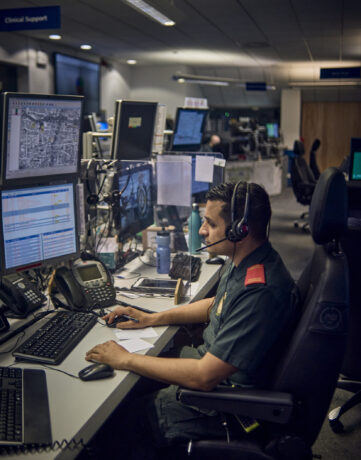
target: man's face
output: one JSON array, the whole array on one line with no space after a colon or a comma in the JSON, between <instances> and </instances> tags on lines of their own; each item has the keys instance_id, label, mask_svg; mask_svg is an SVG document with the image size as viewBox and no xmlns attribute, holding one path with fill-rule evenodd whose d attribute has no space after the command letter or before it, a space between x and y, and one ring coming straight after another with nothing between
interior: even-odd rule
<instances>
[{"instance_id":1,"label":"man's face","mask_svg":"<svg viewBox=\"0 0 361 460\"><path fill-rule=\"evenodd\" d=\"M225 233L227 226L225 220L219 215L225 202L219 201L207 201L205 210L204 221L198 233L204 238L206 244L211 244L226 237ZM234 244L227 240L207 249L211 256L216 255L220 255L233 256Z\"/></svg>"}]
</instances>

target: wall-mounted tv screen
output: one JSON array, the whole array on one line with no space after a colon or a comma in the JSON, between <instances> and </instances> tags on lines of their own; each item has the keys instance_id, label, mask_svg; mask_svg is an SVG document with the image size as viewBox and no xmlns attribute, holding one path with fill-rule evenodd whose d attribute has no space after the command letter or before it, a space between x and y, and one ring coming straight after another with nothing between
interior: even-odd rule
<instances>
[{"instance_id":1,"label":"wall-mounted tv screen","mask_svg":"<svg viewBox=\"0 0 361 460\"><path fill-rule=\"evenodd\" d=\"M84 114L99 113L100 69L100 65L97 63L77 58L59 53L54 53L55 94L76 95L84 96Z\"/></svg>"}]
</instances>

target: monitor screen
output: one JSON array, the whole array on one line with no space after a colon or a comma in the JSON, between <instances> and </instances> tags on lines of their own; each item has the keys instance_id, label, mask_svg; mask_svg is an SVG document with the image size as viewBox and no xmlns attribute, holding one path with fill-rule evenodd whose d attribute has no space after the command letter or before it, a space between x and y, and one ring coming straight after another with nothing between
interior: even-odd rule
<instances>
[{"instance_id":1,"label":"monitor screen","mask_svg":"<svg viewBox=\"0 0 361 460\"><path fill-rule=\"evenodd\" d=\"M117 100L115 106L115 112L112 143L112 158L119 160L135 160L148 159L151 157L152 151L155 123L158 103L154 102L125 101Z\"/></svg>"},{"instance_id":2,"label":"monitor screen","mask_svg":"<svg viewBox=\"0 0 361 460\"><path fill-rule=\"evenodd\" d=\"M27 182L33 182L40 177L44 177L73 174L78 174L79 171L83 97L43 95L17 93L4 93L3 116L3 144L2 167L2 183L12 182L17 180L23 184Z\"/></svg>"},{"instance_id":3,"label":"monitor screen","mask_svg":"<svg viewBox=\"0 0 361 460\"><path fill-rule=\"evenodd\" d=\"M177 110L174 133L172 140L172 150L177 151L200 151L208 110L204 109L186 108L178 108Z\"/></svg>"},{"instance_id":4,"label":"monitor screen","mask_svg":"<svg viewBox=\"0 0 361 460\"><path fill-rule=\"evenodd\" d=\"M69 56L59 53L54 53L55 94L74 95L84 96L84 114L99 113L100 75L100 65L97 63Z\"/></svg>"},{"instance_id":5,"label":"monitor screen","mask_svg":"<svg viewBox=\"0 0 361 460\"><path fill-rule=\"evenodd\" d=\"M349 175L349 179L351 180L355 180L360 181L361 179L361 138L352 138L351 141L350 167Z\"/></svg>"},{"instance_id":6,"label":"monitor screen","mask_svg":"<svg viewBox=\"0 0 361 460\"><path fill-rule=\"evenodd\" d=\"M117 174L113 187L118 187L120 194L119 203L119 207L115 214L114 220L116 229L120 239L123 240L134 235L152 225L154 220L153 213L152 186L152 167L149 163L144 165L128 168L121 171Z\"/></svg>"},{"instance_id":7,"label":"monitor screen","mask_svg":"<svg viewBox=\"0 0 361 460\"><path fill-rule=\"evenodd\" d=\"M23 188L1 190L1 251L2 273L6 272L25 269L40 266L44 263L53 263L79 256L75 200L75 182L66 182L61 184L36 186L30 186Z\"/></svg>"},{"instance_id":8,"label":"monitor screen","mask_svg":"<svg viewBox=\"0 0 361 460\"><path fill-rule=\"evenodd\" d=\"M276 123L268 123L266 124L267 136L270 138L278 138L279 136L278 124Z\"/></svg>"}]
</instances>

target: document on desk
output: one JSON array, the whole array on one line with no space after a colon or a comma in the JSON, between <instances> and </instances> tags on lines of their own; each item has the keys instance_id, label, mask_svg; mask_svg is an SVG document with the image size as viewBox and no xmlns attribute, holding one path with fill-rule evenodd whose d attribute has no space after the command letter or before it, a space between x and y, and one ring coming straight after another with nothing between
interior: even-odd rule
<instances>
[{"instance_id":1,"label":"document on desk","mask_svg":"<svg viewBox=\"0 0 361 460\"><path fill-rule=\"evenodd\" d=\"M139 329L127 329L115 331L115 334L118 340L123 340L139 338L151 338L158 337L158 335L155 330L151 327L145 327L147 328Z\"/></svg>"},{"instance_id":2,"label":"document on desk","mask_svg":"<svg viewBox=\"0 0 361 460\"><path fill-rule=\"evenodd\" d=\"M146 341L140 338L133 338L135 339L122 340L118 340L118 344L122 346L129 352L135 352L154 347L153 346L153 345Z\"/></svg>"}]
</instances>

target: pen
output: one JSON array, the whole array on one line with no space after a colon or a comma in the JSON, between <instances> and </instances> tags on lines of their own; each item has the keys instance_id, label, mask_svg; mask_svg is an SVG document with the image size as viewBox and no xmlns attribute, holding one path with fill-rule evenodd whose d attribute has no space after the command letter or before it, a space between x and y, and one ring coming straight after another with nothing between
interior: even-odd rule
<instances>
[{"instance_id":1,"label":"pen","mask_svg":"<svg viewBox=\"0 0 361 460\"><path fill-rule=\"evenodd\" d=\"M120 315L126 319L130 320L136 323L139 323L139 320L126 314L124 314Z\"/></svg>"}]
</instances>

